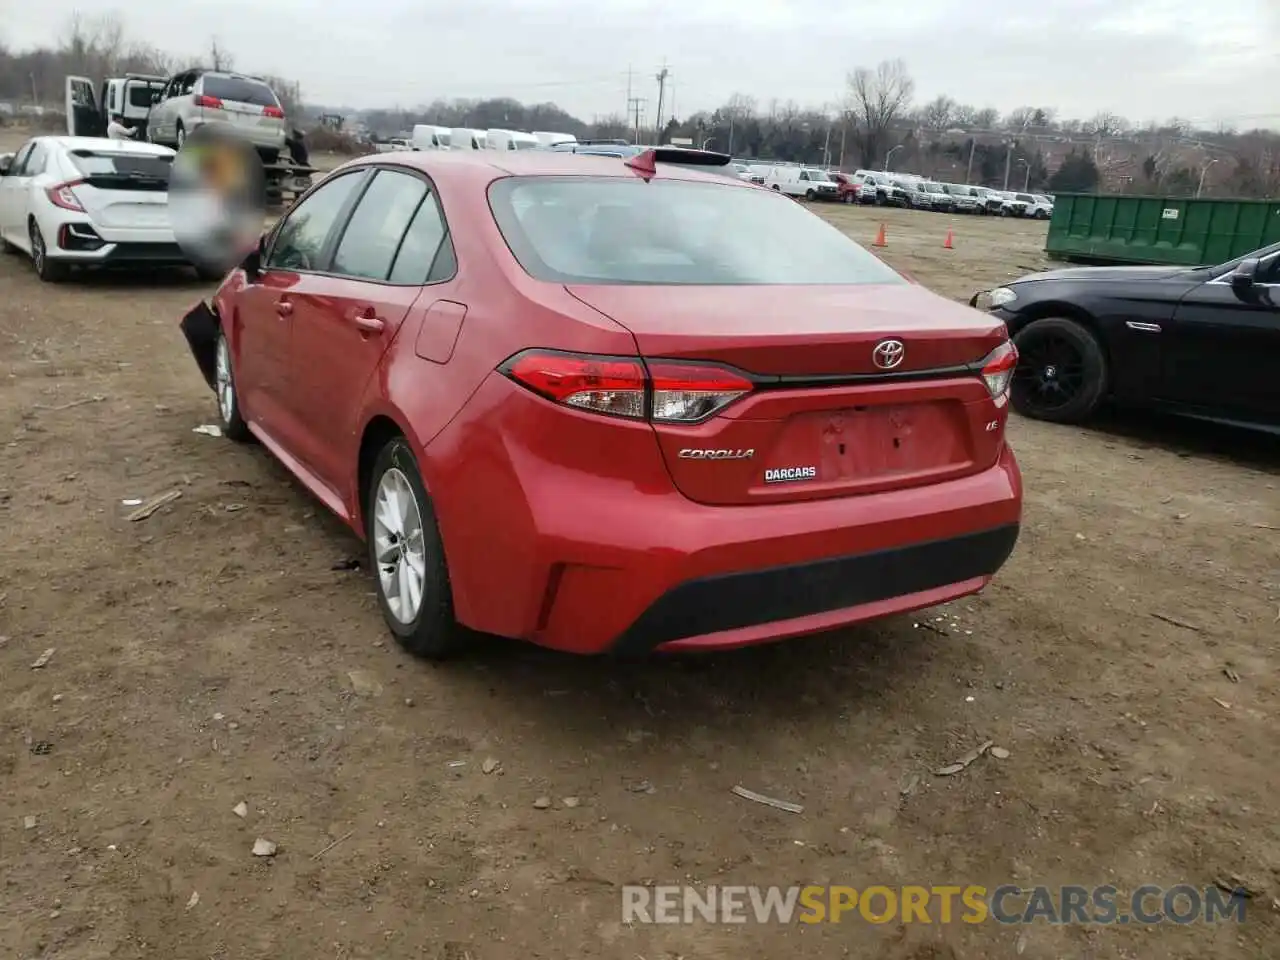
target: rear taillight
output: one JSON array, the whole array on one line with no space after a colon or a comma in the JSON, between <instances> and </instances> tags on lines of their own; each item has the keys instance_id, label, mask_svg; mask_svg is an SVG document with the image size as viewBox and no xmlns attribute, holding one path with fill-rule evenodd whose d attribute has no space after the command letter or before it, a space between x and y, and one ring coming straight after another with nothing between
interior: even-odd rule
<instances>
[{"instance_id":1,"label":"rear taillight","mask_svg":"<svg viewBox=\"0 0 1280 960\"><path fill-rule=\"evenodd\" d=\"M690 424L706 420L751 391L754 385L746 376L715 365L675 361L604 357L533 350L516 355L499 368L501 372L526 388L554 402L585 411L656 422Z\"/></svg>"},{"instance_id":2,"label":"rear taillight","mask_svg":"<svg viewBox=\"0 0 1280 960\"><path fill-rule=\"evenodd\" d=\"M1018 353L1012 341L1006 341L990 353L982 362L981 375L993 399L1001 400L1008 391L1018 359Z\"/></svg>"},{"instance_id":3,"label":"rear taillight","mask_svg":"<svg viewBox=\"0 0 1280 960\"><path fill-rule=\"evenodd\" d=\"M221 110L223 107L223 102L218 98L205 95L197 95L194 99L194 105L203 108Z\"/></svg>"},{"instance_id":4,"label":"rear taillight","mask_svg":"<svg viewBox=\"0 0 1280 960\"><path fill-rule=\"evenodd\" d=\"M273 106L267 106L263 108L263 116L276 119L284 119L284 112L279 107Z\"/></svg>"},{"instance_id":5,"label":"rear taillight","mask_svg":"<svg viewBox=\"0 0 1280 960\"><path fill-rule=\"evenodd\" d=\"M81 179L57 184L46 189L46 193L51 203L62 209L77 212L84 212L84 208L72 189L83 183Z\"/></svg>"}]
</instances>

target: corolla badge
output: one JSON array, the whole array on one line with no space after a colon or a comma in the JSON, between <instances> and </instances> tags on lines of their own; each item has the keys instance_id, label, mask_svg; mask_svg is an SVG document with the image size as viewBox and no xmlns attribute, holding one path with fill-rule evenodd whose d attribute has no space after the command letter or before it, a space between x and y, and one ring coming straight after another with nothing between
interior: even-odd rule
<instances>
[{"instance_id":1,"label":"corolla badge","mask_svg":"<svg viewBox=\"0 0 1280 960\"><path fill-rule=\"evenodd\" d=\"M890 370L900 366L905 356L905 347L901 340L890 339L882 341L875 346L872 357L876 367L885 370Z\"/></svg>"},{"instance_id":2,"label":"corolla badge","mask_svg":"<svg viewBox=\"0 0 1280 960\"><path fill-rule=\"evenodd\" d=\"M690 448L684 448L679 451L679 458L684 459L715 460L743 460L752 458L755 452L753 448L742 449Z\"/></svg>"}]
</instances>

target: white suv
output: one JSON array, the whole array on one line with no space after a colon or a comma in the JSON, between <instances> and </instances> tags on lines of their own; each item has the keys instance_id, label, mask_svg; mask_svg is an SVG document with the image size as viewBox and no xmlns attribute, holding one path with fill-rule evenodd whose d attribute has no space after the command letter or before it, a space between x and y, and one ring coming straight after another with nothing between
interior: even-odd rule
<instances>
[{"instance_id":1,"label":"white suv","mask_svg":"<svg viewBox=\"0 0 1280 960\"><path fill-rule=\"evenodd\" d=\"M220 123L232 126L255 147L267 162L274 162L285 147L286 119L278 99L268 84L260 79L239 74L213 71L189 70L171 77L156 103L151 108L147 128L147 140L180 149L193 131L204 124Z\"/></svg>"}]
</instances>

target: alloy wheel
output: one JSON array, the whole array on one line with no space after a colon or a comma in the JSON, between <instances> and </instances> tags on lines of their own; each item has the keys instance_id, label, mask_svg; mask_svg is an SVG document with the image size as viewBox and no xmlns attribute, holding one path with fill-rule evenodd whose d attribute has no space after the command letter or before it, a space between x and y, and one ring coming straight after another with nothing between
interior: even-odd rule
<instances>
[{"instance_id":1,"label":"alloy wheel","mask_svg":"<svg viewBox=\"0 0 1280 960\"><path fill-rule=\"evenodd\" d=\"M1018 343L1020 355L1011 388L1020 406L1037 414L1050 414L1067 406L1080 394L1085 385L1085 369L1084 360L1077 346L1064 336L1047 332L1031 337L1021 338Z\"/></svg>"},{"instance_id":2,"label":"alloy wheel","mask_svg":"<svg viewBox=\"0 0 1280 960\"><path fill-rule=\"evenodd\" d=\"M235 389L232 375L228 344L225 337L219 337L216 350L215 385L219 409L224 424L231 424L235 409Z\"/></svg>"},{"instance_id":3,"label":"alloy wheel","mask_svg":"<svg viewBox=\"0 0 1280 960\"><path fill-rule=\"evenodd\" d=\"M426 566L423 523L419 504L407 477L399 468L392 467L383 473L376 492L373 522L373 532L380 585L390 613L402 624L408 625L416 620L423 606Z\"/></svg>"}]
</instances>

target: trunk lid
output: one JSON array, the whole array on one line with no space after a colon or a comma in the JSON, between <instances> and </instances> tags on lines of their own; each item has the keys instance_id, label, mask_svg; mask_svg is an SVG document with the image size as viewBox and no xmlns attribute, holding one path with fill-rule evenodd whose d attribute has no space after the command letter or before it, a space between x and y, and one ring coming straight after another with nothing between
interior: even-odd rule
<instances>
[{"instance_id":1,"label":"trunk lid","mask_svg":"<svg viewBox=\"0 0 1280 960\"><path fill-rule=\"evenodd\" d=\"M1000 454L1006 406L994 403L976 368L984 357L1008 338L1003 322L905 283L900 286L781 287L771 286L676 287L577 285L567 288L573 296L623 325L632 333L643 356L726 364L754 376L758 388L717 415L697 425L654 424L659 443L674 484L688 498L708 504L747 504L836 497L943 481L988 468ZM888 339L903 346L901 361L889 371L876 365L874 349Z\"/></svg>"},{"instance_id":2,"label":"trunk lid","mask_svg":"<svg viewBox=\"0 0 1280 960\"><path fill-rule=\"evenodd\" d=\"M130 178L99 177L89 178L74 187L74 193L95 225L106 228L127 229L153 229L169 227L167 183L129 183Z\"/></svg>"}]
</instances>

